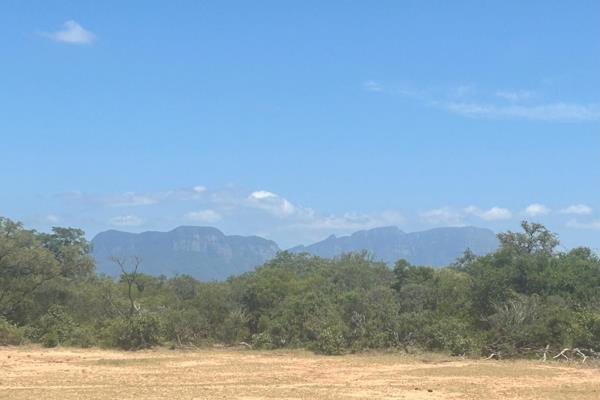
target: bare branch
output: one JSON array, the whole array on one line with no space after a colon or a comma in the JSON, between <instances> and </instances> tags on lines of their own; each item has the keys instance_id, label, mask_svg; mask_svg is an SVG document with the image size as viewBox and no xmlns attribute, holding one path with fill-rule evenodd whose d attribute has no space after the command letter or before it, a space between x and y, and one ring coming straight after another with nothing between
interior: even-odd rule
<instances>
[{"instance_id":1,"label":"bare branch","mask_svg":"<svg viewBox=\"0 0 600 400\"><path fill-rule=\"evenodd\" d=\"M570 360L566 355L565 353L570 350L569 348L565 348L559 353L555 356L554 355L553 359L556 359L562 356L563 357L567 360Z\"/></svg>"}]
</instances>

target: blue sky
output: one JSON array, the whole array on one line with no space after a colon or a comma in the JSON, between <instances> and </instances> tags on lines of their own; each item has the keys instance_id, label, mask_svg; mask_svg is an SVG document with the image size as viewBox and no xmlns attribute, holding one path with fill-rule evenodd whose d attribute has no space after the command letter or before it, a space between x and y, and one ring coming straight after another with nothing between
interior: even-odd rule
<instances>
[{"instance_id":1,"label":"blue sky","mask_svg":"<svg viewBox=\"0 0 600 400\"><path fill-rule=\"evenodd\" d=\"M396 225L407 231L452 225L476 225L496 230L517 229L522 218L542 222L559 233L565 247L585 245L600 249L600 1L487 1L269 2L190 1L164 2L9 1L0 3L0 134L2 146L0 213L43 231L54 225L80 226L90 235L111 228L131 231L166 230L182 224L213 225L231 234L258 234L278 241L284 247L381 225Z\"/></svg>"}]
</instances>

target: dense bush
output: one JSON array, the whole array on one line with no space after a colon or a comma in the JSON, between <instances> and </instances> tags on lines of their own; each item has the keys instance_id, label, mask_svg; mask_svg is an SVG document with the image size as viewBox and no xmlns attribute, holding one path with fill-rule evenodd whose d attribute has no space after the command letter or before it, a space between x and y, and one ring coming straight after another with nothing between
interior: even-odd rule
<instances>
[{"instance_id":1,"label":"dense bush","mask_svg":"<svg viewBox=\"0 0 600 400\"><path fill-rule=\"evenodd\" d=\"M565 252L556 252L557 238L541 225L523 223L523 232L508 232L498 235L502 245L495 253L479 257L468 251L453 264L441 269L412 265L401 259L393 269L369 258L367 254L348 254L332 260L284 252L254 271L220 282L200 282L186 275L170 278L145 275L139 260L118 259L123 272L119 280L95 275L84 233L76 229L56 228L50 234L40 234L0 217L0 345L19 344L29 340L48 346L66 345L83 346L101 345L130 349L140 349L162 344L181 346L220 343L234 345L244 342L256 348L308 348L320 353L333 355L372 349L401 349L405 351L439 351L457 355L500 354L504 356L534 356L547 346L553 349L571 348L600 349L600 259L588 248L578 248Z\"/></svg>"},{"instance_id":2,"label":"dense bush","mask_svg":"<svg viewBox=\"0 0 600 400\"><path fill-rule=\"evenodd\" d=\"M0 317L0 345L18 345L24 342L25 335L24 330L12 324L5 319Z\"/></svg>"},{"instance_id":3,"label":"dense bush","mask_svg":"<svg viewBox=\"0 0 600 400\"><path fill-rule=\"evenodd\" d=\"M107 328L106 333L107 344L127 350L134 350L148 348L160 344L160 337L161 325L158 316L148 313L141 313L128 318L120 318L112 320Z\"/></svg>"}]
</instances>

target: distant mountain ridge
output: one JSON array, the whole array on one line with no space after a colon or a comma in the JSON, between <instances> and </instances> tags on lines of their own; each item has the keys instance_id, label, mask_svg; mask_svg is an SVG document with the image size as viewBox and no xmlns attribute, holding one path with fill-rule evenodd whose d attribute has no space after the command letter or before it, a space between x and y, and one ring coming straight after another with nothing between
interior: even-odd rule
<instances>
[{"instance_id":1,"label":"distant mountain ridge","mask_svg":"<svg viewBox=\"0 0 600 400\"><path fill-rule=\"evenodd\" d=\"M101 232L92 239L92 254L96 261L98 271L115 277L120 273L115 264L110 261L111 256L139 256L142 260L141 271L148 274L173 276L179 274L187 274L203 280L219 280L252 270L275 256L280 249L274 241L255 236L226 235L216 228L207 227L182 226L167 232L152 231L140 233L131 233L114 230ZM439 228L418 232L406 233L395 227L381 227L356 232L348 236L337 237L333 235L322 241L306 246L294 247L288 250L295 253L307 253L327 258L331 258L347 252L368 251L376 259L391 264L402 258L414 264L438 266L449 265L468 248L479 255L494 251L499 243L493 231L476 227Z\"/></svg>"},{"instance_id":2,"label":"distant mountain ridge","mask_svg":"<svg viewBox=\"0 0 600 400\"><path fill-rule=\"evenodd\" d=\"M448 265L463 254L467 248L479 255L490 253L498 247L498 240L494 232L488 229L472 227L458 227L436 228L420 232L406 233L394 226L359 231L347 236L338 237L332 235L326 239L308 246L298 246L289 250L296 253L304 252L323 257L334 257L347 252L353 252L365 250L369 251L375 259L391 264L400 259L405 259L413 264L438 266L437 267Z\"/></svg>"},{"instance_id":3,"label":"distant mountain ridge","mask_svg":"<svg viewBox=\"0 0 600 400\"><path fill-rule=\"evenodd\" d=\"M111 230L100 233L92 239L92 253L96 261L98 271L114 276L120 274L116 267L110 260L111 256L138 256L142 259L141 268L143 273L172 276L178 274L188 274L203 280L217 280L248 271L274 257L280 249L275 242L256 236L226 235L216 228L208 227L182 226L167 232L150 231L137 234Z\"/></svg>"}]
</instances>

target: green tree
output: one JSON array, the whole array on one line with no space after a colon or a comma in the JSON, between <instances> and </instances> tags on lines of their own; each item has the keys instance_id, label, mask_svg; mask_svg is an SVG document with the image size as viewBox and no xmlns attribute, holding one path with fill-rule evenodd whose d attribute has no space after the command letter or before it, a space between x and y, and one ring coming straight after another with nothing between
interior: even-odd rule
<instances>
[{"instance_id":1,"label":"green tree","mask_svg":"<svg viewBox=\"0 0 600 400\"><path fill-rule=\"evenodd\" d=\"M52 252L47 249L34 231L24 229L22 225L5 218L0 217L0 316L19 325L31 321L32 316L31 309L35 307L32 295L45 284L60 275L61 265Z\"/></svg>"},{"instance_id":2,"label":"green tree","mask_svg":"<svg viewBox=\"0 0 600 400\"><path fill-rule=\"evenodd\" d=\"M541 224L537 223L530 223L526 221L522 221L521 226L524 232L513 232L509 231L497 234L502 249L520 254L535 254L552 255L559 242L557 235L549 230Z\"/></svg>"}]
</instances>

